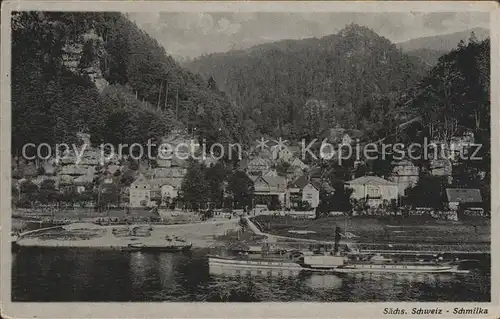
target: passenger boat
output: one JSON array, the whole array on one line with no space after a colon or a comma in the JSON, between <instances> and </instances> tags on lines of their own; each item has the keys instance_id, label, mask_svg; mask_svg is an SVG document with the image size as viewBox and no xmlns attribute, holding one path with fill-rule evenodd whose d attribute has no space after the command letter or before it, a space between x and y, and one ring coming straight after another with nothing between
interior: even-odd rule
<instances>
[{"instance_id":1,"label":"passenger boat","mask_svg":"<svg viewBox=\"0 0 500 319\"><path fill-rule=\"evenodd\" d=\"M260 270L262 271L275 270L299 272L320 272L341 273L372 272L403 273L465 273L469 270L459 270L460 263L448 263L432 261L397 261L377 255L367 260L354 260L344 256L324 255L305 255L298 257L296 255L288 258L262 259L257 260L248 258L236 257L231 257L209 256L208 261L210 268L233 270Z\"/></svg>"}]
</instances>

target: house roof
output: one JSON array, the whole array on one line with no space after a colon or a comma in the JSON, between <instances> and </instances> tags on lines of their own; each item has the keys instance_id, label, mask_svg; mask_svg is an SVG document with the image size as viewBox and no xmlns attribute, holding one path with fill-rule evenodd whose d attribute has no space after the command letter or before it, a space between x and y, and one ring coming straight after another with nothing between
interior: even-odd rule
<instances>
[{"instance_id":1,"label":"house roof","mask_svg":"<svg viewBox=\"0 0 500 319\"><path fill-rule=\"evenodd\" d=\"M171 166L178 167L186 167L187 165L187 161L176 156L172 156L171 161Z\"/></svg>"},{"instance_id":2,"label":"house roof","mask_svg":"<svg viewBox=\"0 0 500 319\"><path fill-rule=\"evenodd\" d=\"M270 169L270 170L264 173L263 176L278 176L278 174L276 170L274 169Z\"/></svg>"},{"instance_id":3,"label":"house roof","mask_svg":"<svg viewBox=\"0 0 500 319\"><path fill-rule=\"evenodd\" d=\"M262 176L259 175L247 175L250 179L253 183L254 182L260 177Z\"/></svg>"},{"instance_id":4,"label":"house roof","mask_svg":"<svg viewBox=\"0 0 500 319\"><path fill-rule=\"evenodd\" d=\"M347 182L345 183L348 184L369 185L396 185L398 184L389 181L377 176L363 176Z\"/></svg>"},{"instance_id":5,"label":"house roof","mask_svg":"<svg viewBox=\"0 0 500 319\"><path fill-rule=\"evenodd\" d=\"M182 178L186 174L186 170L185 168L177 167L170 167L168 168L156 168L154 169L152 174L150 175L154 178Z\"/></svg>"},{"instance_id":6,"label":"house roof","mask_svg":"<svg viewBox=\"0 0 500 319\"><path fill-rule=\"evenodd\" d=\"M73 183L73 177L69 175L59 175L59 185L72 185Z\"/></svg>"},{"instance_id":7,"label":"house roof","mask_svg":"<svg viewBox=\"0 0 500 319\"><path fill-rule=\"evenodd\" d=\"M280 190L285 190L287 185L286 184L286 180L284 177L278 176L259 176L258 178L254 180L254 182L260 179L261 179L271 188L276 188Z\"/></svg>"},{"instance_id":8,"label":"house roof","mask_svg":"<svg viewBox=\"0 0 500 319\"><path fill-rule=\"evenodd\" d=\"M271 165L269 164L271 164L269 160L261 157L260 156L252 159L248 162L247 166L255 166L262 167L260 166L267 167Z\"/></svg>"},{"instance_id":9,"label":"house roof","mask_svg":"<svg viewBox=\"0 0 500 319\"><path fill-rule=\"evenodd\" d=\"M447 188L446 191L447 197L449 202L470 203L478 203L482 202L482 198L479 189L452 188Z\"/></svg>"},{"instance_id":10,"label":"house roof","mask_svg":"<svg viewBox=\"0 0 500 319\"><path fill-rule=\"evenodd\" d=\"M88 168L86 167L75 165L66 165L68 166L63 166L61 169L60 174L67 175L83 175L87 173L88 172Z\"/></svg>"},{"instance_id":11,"label":"house roof","mask_svg":"<svg viewBox=\"0 0 500 319\"><path fill-rule=\"evenodd\" d=\"M323 172L323 169L320 167L312 167L311 169L310 167L309 173L311 176L312 177L321 177Z\"/></svg>"},{"instance_id":12,"label":"house roof","mask_svg":"<svg viewBox=\"0 0 500 319\"><path fill-rule=\"evenodd\" d=\"M112 165L108 165L106 169L109 173L113 174L117 171L122 169L121 168L119 165L115 165L111 164Z\"/></svg>"},{"instance_id":13,"label":"house roof","mask_svg":"<svg viewBox=\"0 0 500 319\"><path fill-rule=\"evenodd\" d=\"M149 184L149 180L143 175L142 174L140 175L136 178L132 184Z\"/></svg>"},{"instance_id":14,"label":"house roof","mask_svg":"<svg viewBox=\"0 0 500 319\"><path fill-rule=\"evenodd\" d=\"M175 188L180 188L182 184L182 179L178 178L156 178L149 180L152 189L162 188L160 187L164 185L169 185L174 187Z\"/></svg>"},{"instance_id":15,"label":"house roof","mask_svg":"<svg viewBox=\"0 0 500 319\"><path fill-rule=\"evenodd\" d=\"M301 168L302 169L309 167L300 160L301 159L295 158L294 158L290 165L292 166L296 166Z\"/></svg>"},{"instance_id":16,"label":"house roof","mask_svg":"<svg viewBox=\"0 0 500 319\"><path fill-rule=\"evenodd\" d=\"M247 169L248 165L248 161L249 162L247 158L244 158L240 160L238 164L238 168L241 170L243 170Z\"/></svg>"},{"instance_id":17,"label":"house roof","mask_svg":"<svg viewBox=\"0 0 500 319\"><path fill-rule=\"evenodd\" d=\"M282 187L286 185L286 181L284 177L278 176L262 176L262 180L263 179L272 187Z\"/></svg>"},{"instance_id":18,"label":"house roof","mask_svg":"<svg viewBox=\"0 0 500 319\"><path fill-rule=\"evenodd\" d=\"M93 182L94 176L90 174L85 174L87 175L82 175L74 179L73 182L74 185L84 185Z\"/></svg>"},{"instance_id":19,"label":"house roof","mask_svg":"<svg viewBox=\"0 0 500 319\"><path fill-rule=\"evenodd\" d=\"M296 179L294 181L292 185L293 185L299 188L299 189L303 189L308 183L309 185L309 181L306 176L302 176L304 175L300 176Z\"/></svg>"}]
</instances>

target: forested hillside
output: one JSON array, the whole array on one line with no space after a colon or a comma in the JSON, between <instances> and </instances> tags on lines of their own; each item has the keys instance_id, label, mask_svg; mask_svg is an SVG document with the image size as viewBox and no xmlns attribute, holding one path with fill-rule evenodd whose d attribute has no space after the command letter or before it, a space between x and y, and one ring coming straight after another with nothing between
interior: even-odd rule
<instances>
[{"instance_id":1,"label":"forested hillside","mask_svg":"<svg viewBox=\"0 0 500 319\"><path fill-rule=\"evenodd\" d=\"M468 131L474 132L475 142L484 145L477 155L485 158L477 165L489 165L490 139L490 40L480 42L473 40L466 45L462 42L452 51L441 58L439 62L416 88L409 99L408 104L415 114L422 117L425 130L423 135L436 140L449 142L453 136L460 136Z\"/></svg>"},{"instance_id":2,"label":"forested hillside","mask_svg":"<svg viewBox=\"0 0 500 319\"><path fill-rule=\"evenodd\" d=\"M384 136L385 130L393 119L401 96L407 89L417 84L428 69L419 59L405 55L388 40L379 36L368 28L356 25L349 25L337 34L318 39L288 40L256 46L247 50L213 54L201 57L187 64L192 71L201 73L207 78L213 77L223 91L244 108L246 120L256 126L261 133L288 138L314 137L325 128L337 126L364 130L368 135L373 137Z\"/></svg>"},{"instance_id":3,"label":"forested hillside","mask_svg":"<svg viewBox=\"0 0 500 319\"><path fill-rule=\"evenodd\" d=\"M424 48L444 52L448 52L456 48L456 47L460 41L468 41L472 33L473 33L477 41L482 41L489 38L489 30L482 28L473 28L473 29L457 32L452 33L433 36L424 37L413 39L403 42L397 43L397 46L403 50L404 52L408 52L414 50L418 50Z\"/></svg>"},{"instance_id":4,"label":"forested hillside","mask_svg":"<svg viewBox=\"0 0 500 319\"><path fill-rule=\"evenodd\" d=\"M179 66L155 40L142 31L125 16L119 13L71 12L23 12L14 14L12 22L12 150L14 154L19 152L25 143L48 143L52 145L58 142L72 143L78 131L91 133L94 142L129 142L146 143L148 138L158 138L169 132L174 125L195 129L198 136L210 142L216 139L233 141L242 139L240 124L242 117L239 109L217 90L215 83L209 82Z\"/></svg>"},{"instance_id":5,"label":"forested hillside","mask_svg":"<svg viewBox=\"0 0 500 319\"><path fill-rule=\"evenodd\" d=\"M418 38L403 42L397 43L397 47L402 49L407 54L418 58L423 62L431 66L433 66L437 64L439 57L455 49L462 40L466 44L469 40L472 34L476 41L482 41L489 38L489 32L487 29L479 28L475 28L470 30L441 35Z\"/></svg>"}]
</instances>

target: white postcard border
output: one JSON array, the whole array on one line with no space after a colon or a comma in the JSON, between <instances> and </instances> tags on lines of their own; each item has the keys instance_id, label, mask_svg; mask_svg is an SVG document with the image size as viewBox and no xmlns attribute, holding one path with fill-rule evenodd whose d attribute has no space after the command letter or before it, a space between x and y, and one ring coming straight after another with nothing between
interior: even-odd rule
<instances>
[{"instance_id":1,"label":"white postcard border","mask_svg":"<svg viewBox=\"0 0 500 319\"><path fill-rule=\"evenodd\" d=\"M224 2L200 2L196 1L176 2L141 1L10 1L2 3L1 58L2 83L0 117L1 140L0 155L0 178L1 246L2 250L0 267L1 275L1 314L7 318L168 318L331 318L335 317L350 318L382 318L384 307L403 308L410 309L414 307L439 308L449 312L437 317L442 318L456 318L452 313L454 307L485 307L489 309L489 315L483 318L500 318L499 300L499 261L500 235L498 231L500 207L499 193L500 179L499 155L500 143L500 121L499 112L500 100L499 47L500 14L499 5L495 2L410 1L392 2L388 1L374 2L298 2L293 1L273 2L268 1ZM197 302L187 303L157 302L124 303L104 302L92 303L70 302L65 303L57 302L38 303L11 302L10 205L11 201L10 186L10 119L11 115L10 94L10 12L18 10L156 12L161 11L184 12L215 12L219 11L252 12L321 12L325 11L348 12L451 12L472 11L491 12L490 28L491 46L491 123L492 178L491 215L492 222L491 251L492 268L491 273L491 302L482 303L396 302L358 303L336 302L312 303L308 302L270 303L266 302L252 303L219 303ZM478 315L463 316L465 318L478 318Z\"/></svg>"}]
</instances>

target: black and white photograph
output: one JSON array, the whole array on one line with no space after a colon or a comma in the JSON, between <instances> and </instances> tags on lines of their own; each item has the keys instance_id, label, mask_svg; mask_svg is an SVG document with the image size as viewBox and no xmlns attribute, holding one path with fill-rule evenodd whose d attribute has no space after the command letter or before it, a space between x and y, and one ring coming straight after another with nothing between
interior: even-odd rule
<instances>
[{"instance_id":1,"label":"black and white photograph","mask_svg":"<svg viewBox=\"0 0 500 319\"><path fill-rule=\"evenodd\" d=\"M153 303L157 302L236 303L312 302L322 304L379 302L395 305L357 316L430 315L493 317L497 301L492 272L492 225L495 211L494 137L499 117L493 114L492 69L494 31L490 6L468 10L450 3L446 10L421 3L422 10L364 10L362 1L355 10L319 10L303 2L300 10L255 3L253 11L235 1L217 11L199 2L184 11L156 3L157 10L137 2L121 7L118 3L104 7L82 2L79 6L48 10L41 2L38 9L2 8L2 34L11 33L2 47L2 89L9 92L2 105L2 175L2 227L3 245L2 274L8 273L8 284L2 276L2 291L8 287L9 303L62 303L70 313L72 303ZM399 302L412 302L412 306L397 306ZM6 310L5 317L17 317Z\"/></svg>"}]
</instances>

